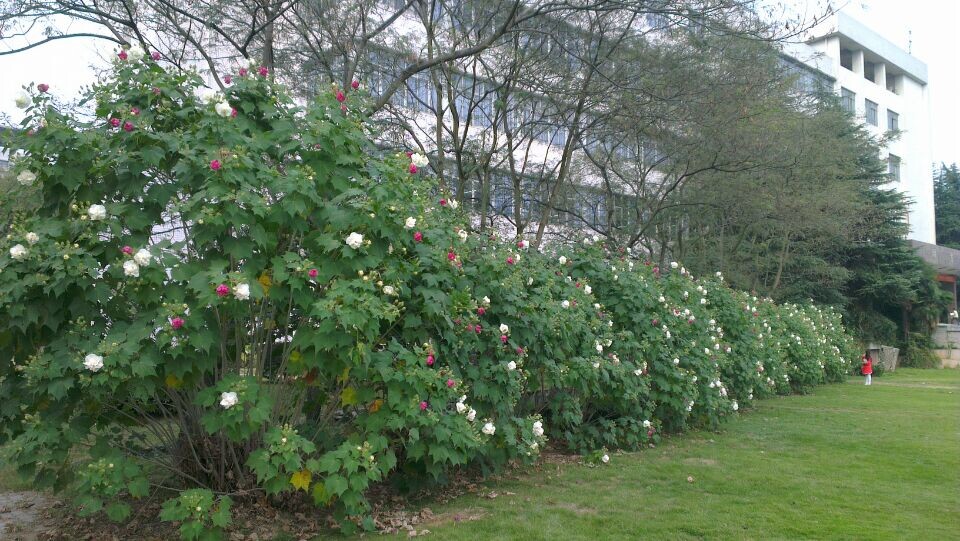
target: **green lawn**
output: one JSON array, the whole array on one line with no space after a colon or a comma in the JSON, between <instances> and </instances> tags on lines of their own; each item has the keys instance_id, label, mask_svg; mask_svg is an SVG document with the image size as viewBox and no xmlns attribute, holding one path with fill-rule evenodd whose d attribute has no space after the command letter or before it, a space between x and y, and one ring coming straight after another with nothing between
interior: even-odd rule
<instances>
[{"instance_id":1,"label":"green lawn","mask_svg":"<svg viewBox=\"0 0 960 541\"><path fill-rule=\"evenodd\" d=\"M516 539L612 540L619 539L960 539L960 370L910 370L904 369L874 380L874 386L864 387L862 378L852 378L848 384L820 387L813 394L765 400L725 426L722 433L697 432L673 438L653 450L613 456L609 465L600 468L551 464L516 479L487 484L500 495L493 499L472 495L432 509L442 520L425 526L431 530L430 538L439 540Z\"/></svg>"}]
</instances>

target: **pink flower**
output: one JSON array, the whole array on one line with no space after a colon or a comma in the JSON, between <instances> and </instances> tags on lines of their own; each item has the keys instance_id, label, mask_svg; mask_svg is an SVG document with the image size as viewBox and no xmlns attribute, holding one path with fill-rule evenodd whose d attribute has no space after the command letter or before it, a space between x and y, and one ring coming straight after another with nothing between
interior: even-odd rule
<instances>
[{"instance_id":1,"label":"pink flower","mask_svg":"<svg viewBox=\"0 0 960 541\"><path fill-rule=\"evenodd\" d=\"M431 367L433 366L435 362L435 358L433 354L428 354L428 355L426 359L426 364Z\"/></svg>"},{"instance_id":2,"label":"pink flower","mask_svg":"<svg viewBox=\"0 0 960 541\"><path fill-rule=\"evenodd\" d=\"M452 379L448 379L446 383L447 387L450 388L454 387L455 385L455 381Z\"/></svg>"},{"instance_id":3,"label":"pink flower","mask_svg":"<svg viewBox=\"0 0 960 541\"><path fill-rule=\"evenodd\" d=\"M258 71L259 75L263 77L267 77L269 73L269 69L264 66L259 66Z\"/></svg>"},{"instance_id":4,"label":"pink flower","mask_svg":"<svg viewBox=\"0 0 960 541\"><path fill-rule=\"evenodd\" d=\"M648 437L652 437L654 435L654 431L652 428L647 431L647 435Z\"/></svg>"},{"instance_id":5,"label":"pink flower","mask_svg":"<svg viewBox=\"0 0 960 541\"><path fill-rule=\"evenodd\" d=\"M345 104L341 104L341 111L344 113L348 112L346 111L348 110L346 105Z\"/></svg>"},{"instance_id":6,"label":"pink flower","mask_svg":"<svg viewBox=\"0 0 960 541\"><path fill-rule=\"evenodd\" d=\"M123 123L123 130L129 132L133 131L134 129L134 125L129 121Z\"/></svg>"},{"instance_id":7,"label":"pink flower","mask_svg":"<svg viewBox=\"0 0 960 541\"><path fill-rule=\"evenodd\" d=\"M442 206L446 206L447 204L447 203L446 199L440 199L439 204Z\"/></svg>"},{"instance_id":8,"label":"pink flower","mask_svg":"<svg viewBox=\"0 0 960 541\"><path fill-rule=\"evenodd\" d=\"M121 50L118 54L118 58L121 60L127 60L128 56L126 50Z\"/></svg>"},{"instance_id":9,"label":"pink flower","mask_svg":"<svg viewBox=\"0 0 960 541\"><path fill-rule=\"evenodd\" d=\"M314 268L308 271L308 276L311 278L316 278L318 275L318 270Z\"/></svg>"},{"instance_id":10,"label":"pink flower","mask_svg":"<svg viewBox=\"0 0 960 541\"><path fill-rule=\"evenodd\" d=\"M417 167L414 163L410 163L409 168L410 175L411 174L415 174L418 172L418 168Z\"/></svg>"},{"instance_id":11,"label":"pink flower","mask_svg":"<svg viewBox=\"0 0 960 541\"><path fill-rule=\"evenodd\" d=\"M125 246L121 249L123 253L128 255L133 253L133 250L131 246Z\"/></svg>"},{"instance_id":12,"label":"pink flower","mask_svg":"<svg viewBox=\"0 0 960 541\"><path fill-rule=\"evenodd\" d=\"M152 89L153 94L158 95L162 94L161 93L161 89L160 88L155 86Z\"/></svg>"},{"instance_id":13,"label":"pink flower","mask_svg":"<svg viewBox=\"0 0 960 541\"><path fill-rule=\"evenodd\" d=\"M653 319L651 322L652 326L656 327L659 326L659 320L657 319Z\"/></svg>"},{"instance_id":14,"label":"pink flower","mask_svg":"<svg viewBox=\"0 0 960 541\"><path fill-rule=\"evenodd\" d=\"M353 80L351 84L351 87L356 90L357 89L359 88L360 84L358 80Z\"/></svg>"},{"instance_id":15,"label":"pink flower","mask_svg":"<svg viewBox=\"0 0 960 541\"><path fill-rule=\"evenodd\" d=\"M425 411L428 407L428 403L425 401L421 401L419 405L421 411Z\"/></svg>"},{"instance_id":16,"label":"pink flower","mask_svg":"<svg viewBox=\"0 0 960 541\"><path fill-rule=\"evenodd\" d=\"M474 332L474 326L470 324L469 323L466 327L467 332Z\"/></svg>"},{"instance_id":17,"label":"pink flower","mask_svg":"<svg viewBox=\"0 0 960 541\"><path fill-rule=\"evenodd\" d=\"M341 103L345 102L346 98L345 94L342 91L338 90L335 95L337 101Z\"/></svg>"},{"instance_id":18,"label":"pink flower","mask_svg":"<svg viewBox=\"0 0 960 541\"><path fill-rule=\"evenodd\" d=\"M484 307L480 307L477 309L477 313L479 316L483 316L485 313L485 309Z\"/></svg>"},{"instance_id":19,"label":"pink flower","mask_svg":"<svg viewBox=\"0 0 960 541\"><path fill-rule=\"evenodd\" d=\"M49 85L45 83L41 83L37 85L38 92L45 93L49 90Z\"/></svg>"},{"instance_id":20,"label":"pink flower","mask_svg":"<svg viewBox=\"0 0 960 541\"><path fill-rule=\"evenodd\" d=\"M518 355L523 355L524 353L524 351L522 347L518 347L517 346L516 351Z\"/></svg>"},{"instance_id":21,"label":"pink flower","mask_svg":"<svg viewBox=\"0 0 960 541\"><path fill-rule=\"evenodd\" d=\"M109 119L109 124L114 128L116 128L120 126L121 122L119 118L114 118Z\"/></svg>"},{"instance_id":22,"label":"pink flower","mask_svg":"<svg viewBox=\"0 0 960 541\"><path fill-rule=\"evenodd\" d=\"M216 171L220 170L222 166L220 161L216 159L215 159L210 162L210 168L215 171Z\"/></svg>"},{"instance_id":23,"label":"pink flower","mask_svg":"<svg viewBox=\"0 0 960 541\"><path fill-rule=\"evenodd\" d=\"M131 107L130 114L134 116L135 116L139 115L140 111L139 108L135 107L133 107L132 109Z\"/></svg>"},{"instance_id":24,"label":"pink flower","mask_svg":"<svg viewBox=\"0 0 960 541\"><path fill-rule=\"evenodd\" d=\"M225 75L223 80L225 84L229 84L228 85L232 83L232 76L228 74L226 75Z\"/></svg>"},{"instance_id":25,"label":"pink flower","mask_svg":"<svg viewBox=\"0 0 960 541\"><path fill-rule=\"evenodd\" d=\"M475 327L475 332L478 334L480 334L482 330L482 329L481 325L477 324Z\"/></svg>"},{"instance_id":26,"label":"pink flower","mask_svg":"<svg viewBox=\"0 0 960 541\"><path fill-rule=\"evenodd\" d=\"M509 265L513 265L514 263L514 258L511 256L506 259L506 263Z\"/></svg>"},{"instance_id":27,"label":"pink flower","mask_svg":"<svg viewBox=\"0 0 960 541\"><path fill-rule=\"evenodd\" d=\"M223 297L229 294L230 290L230 287L225 284L221 284L216 287L216 292L219 297Z\"/></svg>"},{"instance_id":28,"label":"pink flower","mask_svg":"<svg viewBox=\"0 0 960 541\"><path fill-rule=\"evenodd\" d=\"M418 231L414 233L413 237L416 243L417 242L422 242L423 238L423 234Z\"/></svg>"},{"instance_id":29,"label":"pink flower","mask_svg":"<svg viewBox=\"0 0 960 541\"><path fill-rule=\"evenodd\" d=\"M508 339L507 335L501 335L500 339L503 344L506 344L508 340Z\"/></svg>"},{"instance_id":30,"label":"pink flower","mask_svg":"<svg viewBox=\"0 0 960 541\"><path fill-rule=\"evenodd\" d=\"M524 241L520 241L516 243L516 245L517 247L523 249L525 245Z\"/></svg>"},{"instance_id":31,"label":"pink flower","mask_svg":"<svg viewBox=\"0 0 960 541\"><path fill-rule=\"evenodd\" d=\"M180 317L175 317L170 320L171 326L174 330L178 330L182 328L184 324L184 319Z\"/></svg>"},{"instance_id":32,"label":"pink flower","mask_svg":"<svg viewBox=\"0 0 960 541\"><path fill-rule=\"evenodd\" d=\"M238 113L237 109L236 108L232 108L231 111L231 117L236 117Z\"/></svg>"},{"instance_id":33,"label":"pink flower","mask_svg":"<svg viewBox=\"0 0 960 541\"><path fill-rule=\"evenodd\" d=\"M238 72L239 76L243 77L247 75L248 74L248 70L245 68L240 68Z\"/></svg>"},{"instance_id":34,"label":"pink flower","mask_svg":"<svg viewBox=\"0 0 960 541\"><path fill-rule=\"evenodd\" d=\"M151 57L154 61L158 61L161 59L161 55L159 52L155 51L151 53Z\"/></svg>"},{"instance_id":35,"label":"pink flower","mask_svg":"<svg viewBox=\"0 0 960 541\"><path fill-rule=\"evenodd\" d=\"M453 251L449 251L447 255L449 261L453 261L456 259L456 255Z\"/></svg>"}]
</instances>

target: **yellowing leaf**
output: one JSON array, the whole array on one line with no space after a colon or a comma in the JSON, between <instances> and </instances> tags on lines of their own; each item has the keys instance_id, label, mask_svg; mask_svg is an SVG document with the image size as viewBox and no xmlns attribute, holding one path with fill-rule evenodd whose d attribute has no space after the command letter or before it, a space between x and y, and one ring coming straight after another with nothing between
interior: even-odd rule
<instances>
[{"instance_id":1,"label":"yellowing leaf","mask_svg":"<svg viewBox=\"0 0 960 541\"><path fill-rule=\"evenodd\" d=\"M370 403L368 407L368 411L371 413L376 413L382 407L383 401L382 399L377 399Z\"/></svg>"},{"instance_id":2,"label":"yellowing leaf","mask_svg":"<svg viewBox=\"0 0 960 541\"><path fill-rule=\"evenodd\" d=\"M269 291L272 285L272 281L268 273L264 272L259 276L258 281L263 288L264 292L264 297L269 296Z\"/></svg>"},{"instance_id":3,"label":"yellowing leaf","mask_svg":"<svg viewBox=\"0 0 960 541\"><path fill-rule=\"evenodd\" d=\"M291 484L295 489L300 490L308 491L312 478L312 473L308 470L303 470L293 473L290 480Z\"/></svg>"},{"instance_id":4,"label":"yellowing leaf","mask_svg":"<svg viewBox=\"0 0 960 541\"><path fill-rule=\"evenodd\" d=\"M298 363L302 361L302 354L298 351L300 350L296 350L292 351L289 357L290 362L294 364Z\"/></svg>"},{"instance_id":5,"label":"yellowing leaf","mask_svg":"<svg viewBox=\"0 0 960 541\"><path fill-rule=\"evenodd\" d=\"M179 378L172 374L168 374L165 379L165 383L167 387L175 389L182 387L183 381Z\"/></svg>"},{"instance_id":6,"label":"yellowing leaf","mask_svg":"<svg viewBox=\"0 0 960 541\"><path fill-rule=\"evenodd\" d=\"M351 367L347 366L348 367L345 367L340 377L339 378L340 382L345 382L349 380L349 375Z\"/></svg>"},{"instance_id":7,"label":"yellowing leaf","mask_svg":"<svg viewBox=\"0 0 960 541\"><path fill-rule=\"evenodd\" d=\"M341 401L344 406L348 406L353 405L357 403L357 396L356 389L352 387L346 387L341 393Z\"/></svg>"}]
</instances>

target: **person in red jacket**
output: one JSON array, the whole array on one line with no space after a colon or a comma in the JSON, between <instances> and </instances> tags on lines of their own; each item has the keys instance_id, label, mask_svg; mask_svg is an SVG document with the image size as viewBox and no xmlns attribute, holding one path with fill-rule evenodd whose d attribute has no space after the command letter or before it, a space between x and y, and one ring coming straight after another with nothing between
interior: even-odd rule
<instances>
[{"instance_id":1,"label":"person in red jacket","mask_svg":"<svg viewBox=\"0 0 960 541\"><path fill-rule=\"evenodd\" d=\"M861 373L865 376L866 380L865 385L871 385L872 381L873 361L870 355L869 351L867 351L862 358L862 362Z\"/></svg>"}]
</instances>

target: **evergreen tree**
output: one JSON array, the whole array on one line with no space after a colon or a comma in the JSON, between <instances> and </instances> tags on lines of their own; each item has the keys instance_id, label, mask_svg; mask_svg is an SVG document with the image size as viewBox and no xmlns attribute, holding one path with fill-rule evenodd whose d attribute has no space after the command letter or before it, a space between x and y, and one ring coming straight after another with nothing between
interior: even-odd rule
<instances>
[{"instance_id":1,"label":"evergreen tree","mask_svg":"<svg viewBox=\"0 0 960 541\"><path fill-rule=\"evenodd\" d=\"M950 167L942 163L935 175L934 190L937 237L937 244L953 248L960 249L960 170L955 162Z\"/></svg>"}]
</instances>

